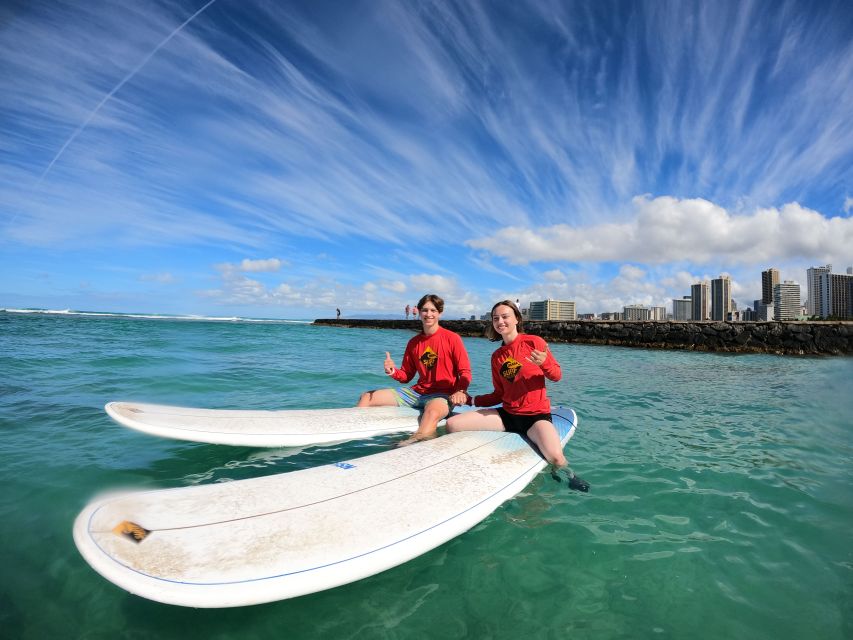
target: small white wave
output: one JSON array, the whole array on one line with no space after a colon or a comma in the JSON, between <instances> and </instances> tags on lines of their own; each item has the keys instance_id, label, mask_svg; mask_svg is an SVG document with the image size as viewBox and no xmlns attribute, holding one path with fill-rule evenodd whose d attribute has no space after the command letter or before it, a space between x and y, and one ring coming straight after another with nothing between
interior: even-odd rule
<instances>
[{"instance_id":1,"label":"small white wave","mask_svg":"<svg viewBox=\"0 0 853 640\"><path fill-rule=\"evenodd\" d=\"M9 313L32 314L65 315L92 317L104 317L127 318L157 320L171 320L213 322L234 322L284 324L312 324L311 320L252 318L233 316L174 315L160 314L78 311L67 309L62 310L42 309L28 309L4 308L0 310Z\"/></svg>"},{"instance_id":2,"label":"small white wave","mask_svg":"<svg viewBox=\"0 0 853 640\"><path fill-rule=\"evenodd\" d=\"M19 309L7 308L2 310L11 313L36 314L54 314L63 315L76 314L77 312L69 309L59 310L37 309Z\"/></svg>"}]
</instances>

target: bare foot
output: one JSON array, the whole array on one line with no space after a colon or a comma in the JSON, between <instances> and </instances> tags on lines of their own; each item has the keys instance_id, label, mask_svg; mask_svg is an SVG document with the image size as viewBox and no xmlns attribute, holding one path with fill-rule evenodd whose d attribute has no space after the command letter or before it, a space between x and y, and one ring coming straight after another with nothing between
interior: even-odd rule
<instances>
[{"instance_id":1,"label":"bare foot","mask_svg":"<svg viewBox=\"0 0 853 640\"><path fill-rule=\"evenodd\" d=\"M397 443L396 446L398 448L410 445L415 443L421 441L432 439L436 437L436 434L426 435L415 434L410 437Z\"/></svg>"}]
</instances>

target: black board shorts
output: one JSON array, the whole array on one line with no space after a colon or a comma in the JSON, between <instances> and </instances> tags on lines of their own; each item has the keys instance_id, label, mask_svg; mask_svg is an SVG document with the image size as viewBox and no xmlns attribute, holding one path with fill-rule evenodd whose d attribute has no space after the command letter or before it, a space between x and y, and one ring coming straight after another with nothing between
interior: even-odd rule
<instances>
[{"instance_id":1,"label":"black board shorts","mask_svg":"<svg viewBox=\"0 0 853 640\"><path fill-rule=\"evenodd\" d=\"M521 415L511 414L501 407L497 409L501 419L505 430L509 432L525 435L530 428L538 421L543 420L553 422L551 413L543 413L531 415Z\"/></svg>"}]
</instances>

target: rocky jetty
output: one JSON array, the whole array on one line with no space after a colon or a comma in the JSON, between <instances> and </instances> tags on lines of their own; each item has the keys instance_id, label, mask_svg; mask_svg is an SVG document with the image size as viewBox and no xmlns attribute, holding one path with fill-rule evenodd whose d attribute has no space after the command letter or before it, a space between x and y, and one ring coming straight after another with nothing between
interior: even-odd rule
<instances>
[{"instance_id":1,"label":"rocky jetty","mask_svg":"<svg viewBox=\"0 0 853 640\"><path fill-rule=\"evenodd\" d=\"M547 342L594 344L646 348L677 349L718 352L791 354L800 355L853 355L853 322L721 322L663 321L649 322L635 321L528 321L524 325L525 332L543 337ZM414 320L342 319L316 319L313 324L357 328L420 330L420 321ZM479 320L442 320L441 325L463 336L482 337L487 323Z\"/></svg>"}]
</instances>

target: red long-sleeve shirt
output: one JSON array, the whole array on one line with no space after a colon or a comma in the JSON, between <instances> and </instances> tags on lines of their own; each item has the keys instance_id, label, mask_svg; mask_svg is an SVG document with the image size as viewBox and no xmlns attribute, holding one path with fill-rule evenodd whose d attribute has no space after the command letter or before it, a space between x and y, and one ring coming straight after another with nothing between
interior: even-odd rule
<instances>
[{"instance_id":1,"label":"red long-sleeve shirt","mask_svg":"<svg viewBox=\"0 0 853 640\"><path fill-rule=\"evenodd\" d=\"M541 337L524 334L519 334L509 345L503 344L493 353L491 360L494 391L488 394L476 396L473 402L475 406L486 407L502 404L504 409L509 413L517 415L532 415L550 412L550 402L547 396L545 380L559 381L562 375L561 367ZM527 359L534 349L540 351L547 351L546 359L541 367L534 364Z\"/></svg>"},{"instance_id":2,"label":"red long-sleeve shirt","mask_svg":"<svg viewBox=\"0 0 853 640\"><path fill-rule=\"evenodd\" d=\"M419 379L412 389L420 394L432 394L437 393L448 394L467 389L471 382L471 368L469 358L463 343L458 334L439 326L436 332L431 335L419 333L408 342L401 366L390 375L399 382L408 383L417 372Z\"/></svg>"}]
</instances>

